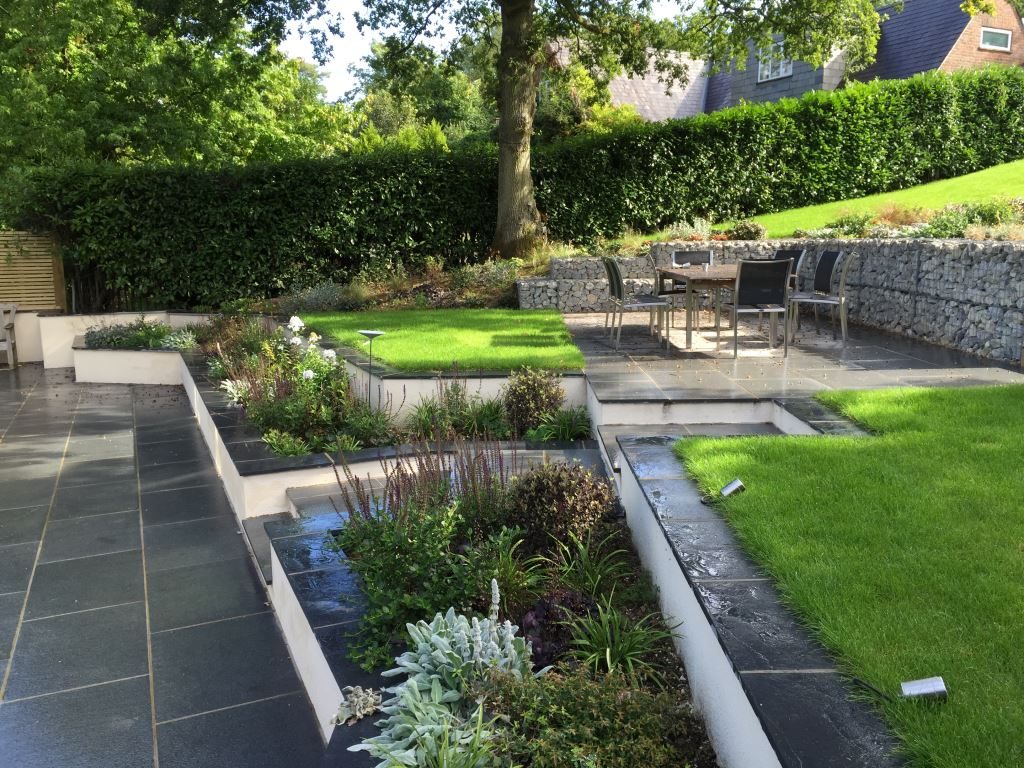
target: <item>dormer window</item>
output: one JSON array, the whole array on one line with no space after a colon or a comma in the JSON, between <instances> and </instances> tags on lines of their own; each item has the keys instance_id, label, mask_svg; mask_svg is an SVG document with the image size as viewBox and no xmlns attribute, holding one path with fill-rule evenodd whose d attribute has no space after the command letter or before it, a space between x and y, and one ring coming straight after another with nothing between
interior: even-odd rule
<instances>
[{"instance_id":1,"label":"dormer window","mask_svg":"<svg viewBox=\"0 0 1024 768\"><path fill-rule=\"evenodd\" d=\"M986 27L981 27L980 49L987 50L1005 52L1009 52L1011 49L1012 34L1010 30L1005 30Z\"/></svg>"},{"instance_id":2,"label":"dormer window","mask_svg":"<svg viewBox=\"0 0 1024 768\"><path fill-rule=\"evenodd\" d=\"M759 67L758 72L758 82L764 82L792 76L792 60L786 57L783 42L777 42L767 48L758 50Z\"/></svg>"}]
</instances>

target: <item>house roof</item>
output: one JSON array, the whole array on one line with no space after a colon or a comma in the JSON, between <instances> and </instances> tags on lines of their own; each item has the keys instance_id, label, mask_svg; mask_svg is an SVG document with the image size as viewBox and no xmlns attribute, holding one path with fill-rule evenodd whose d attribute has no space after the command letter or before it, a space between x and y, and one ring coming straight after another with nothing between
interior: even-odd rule
<instances>
[{"instance_id":1,"label":"house roof","mask_svg":"<svg viewBox=\"0 0 1024 768\"><path fill-rule=\"evenodd\" d=\"M876 61L869 67L851 76L857 80L888 79L903 79L918 73L938 69L970 21L970 16L960 8L960 0L905 0L903 12L899 12L890 6L880 9L880 13L889 13L889 18L882 23Z\"/></svg>"},{"instance_id":2,"label":"house roof","mask_svg":"<svg viewBox=\"0 0 1024 768\"><path fill-rule=\"evenodd\" d=\"M659 75L652 62L644 75L637 77L620 75L611 79L609 86L612 103L616 105L632 104L642 118L648 121L662 121L668 119L689 117L702 112L704 108L706 81L703 62L694 60L682 53L672 54L677 62L687 66L689 80L684 84L676 84L666 92L666 84L659 79Z\"/></svg>"}]
</instances>

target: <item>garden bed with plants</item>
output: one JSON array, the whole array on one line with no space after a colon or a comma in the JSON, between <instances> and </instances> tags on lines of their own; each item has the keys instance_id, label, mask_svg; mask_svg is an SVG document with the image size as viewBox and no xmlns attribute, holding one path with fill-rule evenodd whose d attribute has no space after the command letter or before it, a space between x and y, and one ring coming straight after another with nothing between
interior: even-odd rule
<instances>
[{"instance_id":1,"label":"garden bed with plants","mask_svg":"<svg viewBox=\"0 0 1024 768\"><path fill-rule=\"evenodd\" d=\"M264 441L279 455L298 455L314 452L343 453L366 448L401 444L423 439L477 438L573 441L590 437L590 423L584 407L563 409L565 394L556 373L522 368L513 373L500 396L488 398L473 395L459 378L438 382L436 395L424 397L413 405L407 417L398 419L393 402L373 403L361 397L335 351L319 347L320 335L307 329L299 318L293 317L287 329L269 329L265 323L249 319L227 317L214 320L200 342L210 356L210 373L231 400L244 408L247 419L262 431Z\"/></svg>"},{"instance_id":2,"label":"garden bed with plants","mask_svg":"<svg viewBox=\"0 0 1024 768\"><path fill-rule=\"evenodd\" d=\"M610 482L577 464L539 465L515 474L497 446L468 442L451 455L423 446L393 467L376 493L351 474L341 482L344 524L333 543L361 583L366 607L349 647L351 657L368 669L388 668L397 685L378 697L374 692L348 689L337 718L340 724L380 715L380 732L352 748L368 751L384 765L532 766L536 768L587 765L615 768L639 765L710 767L716 764L702 725L690 707L684 674L672 642L673 631L655 610L656 596L640 566Z\"/></svg>"},{"instance_id":3,"label":"garden bed with plants","mask_svg":"<svg viewBox=\"0 0 1024 768\"><path fill-rule=\"evenodd\" d=\"M1024 587L1020 575L1024 520L1019 501L1024 492L1019 463L1024 447L1024 386L962 389L910 389L825 393L819 399L871 430L872 437L809 440L793 437L684 439L676 452L709 496L732 478L742 477L747 492L719 500L721 508L744 547L775 580L789 604L849 673L883 694L874 701L898 736L912 766L1007 766L1024 764L1024 715L1017 698L1024 683L1024 666L1017 648L1024 631ZM948 700L932 702L899 698L899 682L941 675L949 691Z\"/></svg>"}]
</instances>

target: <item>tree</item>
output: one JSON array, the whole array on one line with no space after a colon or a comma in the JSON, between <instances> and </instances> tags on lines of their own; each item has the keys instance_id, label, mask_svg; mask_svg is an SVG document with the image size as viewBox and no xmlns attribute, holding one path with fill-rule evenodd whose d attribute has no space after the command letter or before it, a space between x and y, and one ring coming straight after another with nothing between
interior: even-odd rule
<instances>
[{"instance_id":1,"label":"tree","mask_svg":"<svg viewBox=\"0 0 1024 768\"><path fill-rule=\"evenodd\" d=\"M238 21L214 41L200 42L154 26L151 17L127 0L0 0L0 167L8 178L32 166L88 162L215 165L306 156L323 156L342 151L352 142L353 115L345 107L324 104L318 72L303 62L285 59L271 47L259 55L253 52L253 37Z\"/></svg>"},{"instance_id":2,"label":"tree","mask_svg":"<svg viewBox=\"0 0 1024 768\"><path fill-rule=\"evenodd\" d=\"M670 22L651 19L652 0L364 0L365 12L356 15L361 28L396 31L404 46L454 31L465 32L478 29L497 14L501 30L496 73L499 114L498 136L499 148L498 212L493 248L505 257L527 252L543 234L530 176L530 141L535 113L538 76L555 40L570 44L582 64L595 71L610 71L617 67L633 75L645 72L651 57L668 85L688 75L669 53L680 50L719 66L745 61L749 44L764 49L777 38L784 41L785 56L819 65L837 48L844 49L850 69L870 64L878 41L880 16L874 0L696 0L680 4L681 14ZM136 0L158 10L165 23L187 24L209 35L226 26L225 19L243 18L262 36L280 35L287 19L324 17L326 0ZM964 9L973 12L991 8L991 0L965 0Z\"/></svg>"}]
</instances>

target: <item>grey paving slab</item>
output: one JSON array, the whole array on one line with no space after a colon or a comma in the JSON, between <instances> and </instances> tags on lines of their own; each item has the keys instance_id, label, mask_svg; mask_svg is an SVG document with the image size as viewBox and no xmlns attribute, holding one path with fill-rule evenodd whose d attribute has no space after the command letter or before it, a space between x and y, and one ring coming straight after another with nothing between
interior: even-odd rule
<instances>
[{"instance_id":1,"label":"grey paving slab","mask_svg":"<svg viewBox=\"0 0 1024 768\"><path fill-rule=\"evenodd\" d=\"M148 676L134 679L22 701L4 703L0 710L0 740L3 764L15 768L143 768L154 765Z\"/></svg>"},{"instance_id":2,"label":"grey paving slab","mask_svg":"<svg viewBox=\"0 0 1024 768\"><path fill-rule=\"evenodd\" d=\"M129 457L133 455L134 447L134 439L130 430L111 436L94 436L70 438L65 456L65 462L88 461L113 458Z\"/></svg>"},{"instance_id":3,"label":"grey paving slab","mask_svg":"<svg viewBox=\"0 0 1024 768\"><path fill-rule=\"evenodd\" d=\"M58 482L59 488L64 489L77 486L126 481L134 483L137 479L135 461L131 456L65 464L61 470Z\"/></svg>"},{"instance_id":4,"label":"grey paving slab","mask_svg":"<svg viewBox=\"0 0 1024 768\"><path fill-rule=\"evenodd\" d=\"M196 434L191 437L175 440L139 445L137 453L140 467L191 460L208 459L209 453L205 443L200 435Z\"/></svg>"},{"instance_id":5,"label":"grey paving slab","mask_svg":"<svg viewBox=\"0 0 1024 768\"><path fill-rule=\"evenodd\" d=\"M39 541L46 518L48 507L44 506L26 507L16 509L0 510L0 547L8 545Z\"/></svg>"},{"instance_id":6,"label":"grey paving slab","mask_svg":"<svg viewBox=\"0 0 1024 768\"><path fill-rule=\"evenodd\" d=\"M878 716L862 702L853 701L841 676L833 673L817 674L776 672L765 674L741 674L740 679L784 767L791 768L879 768L904 764L894 755L898 745Z\"/></svg>"},{"instance_id":7,"label":"grey paving slab","mask_svg":"<svg viewBox=\"0 0 1024 768\"><path fill-rule=\"evenodd\" d=\"M138 515L134 512L122 512L110 514L50 521L43 544L40 563L106 554L115 552L140 549L141 545Z\"/></svg>"},{"instance_id":8,"label":"grey paving slab","mask_svg":"<svg viewBox=\"0 0 1024 768\"><path fill-rule=\"evenodd\" d=\"M319 736L305 695L299 693L165 724L158 726L158 737L161 747L161 768L206 768L210 766L244 766L248 768L316 768L320 763Z\"/></svg>"},{"instance_id":9,"label":"grey paving slab","mask_svg":"<svg viewBox=\"0 0 1024 768\"><path fill-rule=\"evenodd\" d=\"M56 484L56 472L51 476L5 480L3 486L3 492L0 496L0 510L28 507L49 506Z\"/></svg>"},{"instance_id":10,"label":"grey paving slab","mask_svg":"<svg viewBox=\"0 0 1024 768\"><path fill-rule=\"evenodd\" d=\"M181 489L143 493L142 498L142 513L144 526L181 522L216 516L229 516L233 514L227 497L219 483Z\"/></svg>"},{"instance_id":11,"label":"grey paving slab","mask_svg":"<svg viewBox=\"0 0 1024 768\"><path fill-rule=\"evenodd\" d=\"M0 659L8 659L24 603L25 592L14 592L6 594L0 594Z\"/></svg>"},{"instance_id":12,"label":"grey paving slab","mask_svg":"<svg viewBox=\"0 0 1024 768\"><path fill-rule=\"evenodd\" d=\"M144 600L142 554L140 550L133 551L40 564L36 569L25 617L33 619Z\"/></svg>"},{"instance_id":13,"label":"grey paving slab","mask_svg":"<svg viewBox=\"0 0 1024 768\"><path fill-rule=\"evenodd\" d=\"M207 485L219 482L219 477L210 460L206 458L201 460L194 460L140 467L141 489L146 493L157 491L191 487L201 485Z\"/></svg>"},{"instance_id":14,"label":"grey paving slab","mask_svg":"<svg viewBox=\"0 0 1024 768\"><path fill-rule=\"evenodd\" d=\"M0 594L15 591L24 590L28 584L38 549L38 542L30 542L26 543L0 547Z\"/></svg>"},{"instance_id":15,"label":"grey paving slab","mask_svg":"<svg viewBox=\"0 0 1024 768\"><path fill-rule=\"evenodd\" d=\"M265 593L248 559L236 559L227 561L188 566L151 573L148 578L151 630L157 632L270 610Z\"/></svg>"},{"instance_id":16,"label":"grey paving slab","mask_svg":"<svg viewBox=\"0 0 1024 768\"><path fill-rule=\"evenodd\" d=\"M159 722L254 701L272 696L299 691L301 687L272 615L262 614L255 616L228 620L152 635L157 718Z\"/></svg>"},{"instance_id":17,"label":"grey paving slab","mask_svg":"<svg viewBox=\"0 0 1024 768\"><path fill-rule=\"evenodd\" d=\"M70 487L59 484L54 498L50 516L51 520L60 520L136 510L138 506L138 485L136 481L127 479L109 483L100 483Z\"/></svg>"},{"instance_id":18,"label":"grey paving slab","mask_svg":"<svg viewBox=\"0 0 1024 768\"><path fill-rule=\"evenodd\" d=\"M220 517L146 527L145 531L146 561L147 571L151 572L240 558L248 557L237 522L232 518Z\"/></svg>"},{"instance_id":19,"label":"grey paving slab","mask_svg":"<svg viewBox=\"0 0 1024 768\"><path fill-rule=\"evenodd\" d=\"M145 607L141 602L129 605L107 608L22 623L18 646L12 660L6 699L11 700L148 674L145 622Z\"/></svg>"}]
</instances>

